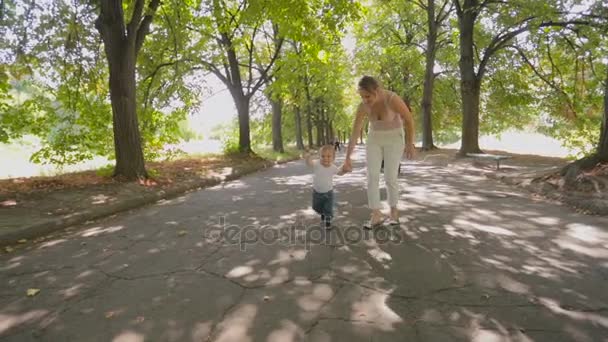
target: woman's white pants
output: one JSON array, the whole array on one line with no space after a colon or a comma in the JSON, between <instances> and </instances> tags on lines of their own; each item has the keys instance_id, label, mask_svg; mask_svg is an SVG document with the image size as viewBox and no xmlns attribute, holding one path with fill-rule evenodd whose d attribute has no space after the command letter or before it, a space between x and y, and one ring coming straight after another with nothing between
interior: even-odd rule
<instances>
[{"instance_id":1,"label":"woman's white pants","mask_svg":"<svg viewBox=\"0 0 608 342\"><path fill-rule=\"evenodd\" d=\"M382 160L384 160L384 174L387 191L388 201L390 207L397 207L399 197L398 176L398 169L404 150L405 145L404 138L404 130L401 128L383 131L381 130L370 130L367 141L366 146L367 176L367 188L368 204L370 209L381 209L382 207L380 200L380 190L379 185Z\"/></svg>"}]
</instances>

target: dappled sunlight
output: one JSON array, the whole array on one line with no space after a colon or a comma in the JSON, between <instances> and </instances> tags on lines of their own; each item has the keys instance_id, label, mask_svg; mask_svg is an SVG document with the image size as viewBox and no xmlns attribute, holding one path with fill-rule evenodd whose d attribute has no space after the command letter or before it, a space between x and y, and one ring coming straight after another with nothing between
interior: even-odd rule
<instances>
[{"instance_id":1,"label":"dappled sunlight","mask_svg":"<svg viewBox=\"0 0 608 342\"><path fill-rule=\"evenodd\" d=\"M374 328L384 331L391 331L395 330L395 325L404 321L403 319L387 305L387 301L390 295L386 293L373 292L362 298L353 302L350 319L354 321L361 320L372 322Z\"/></svg>"},{"instance_id":2,"label":"dappled sunlight","mask_svg":"<svg viewBox=\"0 0 608 342\"><path fill-rule=\"evenodd\" d=\"M481 243L481 241L473 235L470 231L466 230L461 230L450 224L444 224L443 227L445 230L446 234L447 234L453 237L460 238L468 239L470 243L474 245L477 244Z\"/></svg>"},{"instance_id":3,"label":"dappled sunlight","mask_svg":"<svg viewBox=\"0 0 608 342\"><path fill-rule=\"evenodd\" d=\"M377 248L368 249L368 254L378 262L384 264L390 262L392 259L390 254L386 252L381 249L376 247ZM384 267L388 267L388 265L384 265Z\"/></svg>"},{"instance_id":4,"label":"dappled sunlight","mask_svg":"<svg viewBox=\"0 0 608 342\"><path fill-rule=\"evenodd\" d=\"M596 247L598 248L582 246L573 241L569 239L562 238L558 238L553 240L554 243L563 249L569 250L577 253L585 255L589 257L600 259L608 259L608 250L604 247Z\"/></svg>"},{"instance_id":5,"label":"dappled sunlight","mask_svg":"<svg viewBox=\"0 0 608 342\"><path fill-rule=\"evenodd\" d=\"M112 226L106 227L105 228L100 226L95 227L84 230L80 235L84 237L88 237L97 236L106 233L113 233L121 230L125 228L124 226L120 225L116 226Z\"/></svg>"},{"instance_id":6,"label":"dappled sunlight","mask_svg":"<svg viewBox=\"0 0 608 342\"><path fill-rule=\"evenodd\" d=\"M111 201L112 199L112 197L102 194L97 195L91 196L92 202L90 203L96 205L99 204L104 204Z\"/></svg>"},{"instance_id":7,"label":"dappled sunlight","mask_svg":"<svg viewBox=\"0 0 608 342\"><path fill-rule=\"evenodd\" d=\"M153 205L161 207L164 206L170 206L179 204L184 203L189 199L188 196L181 196L170 199L162 199L158 201Z\"/></svg>"},{"instance_id":8,"label":"dappled sunlight","mask_svg":"<svg viewBox=\"0 0 608 342\"><path fill-rule=\"evenodd\" d=\"M575 238L586 243L593 244L603 244L604 247L608 248L608 233L597 228L593 226L577 223L574 223L566 225L567 231L565 234Z\"/></svg>"},{"instance_id":9,"label":"dappled sunlight","mask_svg":"<svg viewBox=\"0 0 608 342\"><path fill-rule=\"evenodd\" d=\"M558 225L560 222L559 218L553 217L532 217L528 219L533 223L539 224L551 227Z\"/></svg>"},{"instance_id":10,"label":"dappled sunlight","mask_svg":"<svg viewBox=\"0 0 608 342\"><path fill-rule=\"evenodd\" d=\"M265 285L277 285L285 282L289 280L290 278L290 272L288 268L284 267L279 267L281 268L276 269L274 273L266 283Z\"/></svg>"},{"instance_id":11,"label":"dappled sunlight","mask_svg":"<svg viewBox=\"0 0 608 342\"><path fill-rule=\"evenodd\" d=\"M546 307L552 312L579 321L587 321L601 326L608 329L608 316L603 316L597 313L591 312L578 311L568 310L560 305L558 301L554 299L541 297L539 299L539 303Z\"/></svg>"},{"instance_id":12,"label":"dappled sunlight","mask_svg":"<svg viewBox=\"0 0 608 342\"><path fill-rule=\"evenodd\" d=\"M300 297L297 300L298 307L305 312L315 312L320 310L325 303L331 299L334 295L334 290L330 285L326 284L313 284L311 293Z\"/></svg>"},{"instance_id":13,"label":"dappled sunlight","mask_svg":"<svg viewBox=\"0 0 608 342\"><path fill-rule=\"evenodd\" d=\"M238 266L233 269L226 274L226 277L231 278L236 278L243 277L253 272L253 268L248 266Z\"/></svg>"},{"instance_id":14,"label":"dappled sunlight","mask_svg":"<svg viewBox=\"0 0 608 342\"><path fill-rule=\"evenodd\" d=\"M223 189L231 189L242 190L250 188L249 184L246 183L241 180L234 180L227 183L223 184Z\"/></svg>"},{"instance_id":15,"label":"dappled sunlight","mask_svg":"<svg viewBox=\"0 0 608 342\"><path fill-rule=\"evenodd\" d=\"M53 247L58 245L67 241L66 239L56 239L54 240L48 241L41 244L38 248L44 248ZM84 234L83 236L85 236Z\"/></svg>"},{"instance_id":16,"label":"dappled sunlight","mask_svg":"<svg viewBox=\"0 0 608 342\"><path fill-rule=\"evenodd\" d=\"M294 213L292 213L284 215L279 216L279 219L282 220L288 220L293 221L297 220L298 216L298 213L296 212Z\"/></svg>"},{"instance_id":17,"label":"dappled sunlight","mask_svg":"<svg viewBox=\"0 0 608 342\"><path fill-rule=\"evenodd\" d=\"M270 178L270 180L279 185L294 186L301 186L308 185L312 184L312 175L308 174L304 175L298 176L292 176L276 177Z\"/></svg>"},{"instance_id":18,"label":"dappled sunlight","mask_svg":"<svg viewBox=\"0 0 608 342\"><path fill-rule=\"evenodd\" d=\"M471 221L464 218L456 218L451 222L455 227L460 228L464 230L473 230L480 231L492 234L495 234L507 236L516 236L516 234L509 230L499 227L477 223Z\"/></svg>"},{"instance_id":19,"label":"dappled sunlight","mask_svg":"<svg viewBox=\"0 0 608 342\"><path fill-rule=\"evenodd\" d=\"M269 266L278 265L286 265L292 262L305 260L306 255L310 252L303 248L298 249L290 250L281 250L277 252L276 258L268 263Z\"/></svg>"},{"instance_id":20,"label":"dappled sunlight","mask_svg":"<svg viewBox=\"0 0 608 342\"><path fill-rule=\"evenodd\" d=\"M112 341L113 342L143 342L145 339L143 334L137 333L133 331L124 331L115 337Z\"/></svg>"},{"instance_id":21,"label":"dappled sunlight","mask_svg":"<svg viewBox=\"0 0 608 342\"><path fill-rule=\"evenodd\" d=\"M214 341L221 342L232 342L236 341L243 342L249 342L254 340L249 334L249 330L252 328L253 322L258 312L258 308L255 305L249 304L238 306L225 320L219 324L220 331Z\"/></svg>"},{"instance_id":22,"label":"dappled sunlight","mask_svg":"<svg viewBox=\"0 0 608 342\"><path fill-rule=\"evenodd\" d=\"M0 313L0 334L4 333L13 327L39 320L49 314L49 311L40 309L41 310L34 310L26 312L19 314L6 314Z\"/></svg>"},{"instance_id":23,"label":"dappled sunlight","mask_svg":"<svg viewBox=\"0 0 608 342\"><path fill-rule=\"evenodd\" d=\"M305 335L304 331L298 325L291 321L286 319L282 319L279 323L281 327L277 330L273 331L266 340L268 342L285 342L298 341L303 339Z\"/></svg>"}]
</instances>

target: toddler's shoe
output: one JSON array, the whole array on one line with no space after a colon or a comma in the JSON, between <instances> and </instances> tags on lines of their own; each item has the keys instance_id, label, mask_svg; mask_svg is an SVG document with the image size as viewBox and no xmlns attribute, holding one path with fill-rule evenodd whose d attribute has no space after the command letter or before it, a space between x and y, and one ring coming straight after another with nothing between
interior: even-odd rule
<instances>
[{"instance_id":1,"label":"toddler's shoe","mask_svg":"<svg viewBox=\"0 0 608 342\"><path fill-rule=\"evenodd\" d=\"M330 219L329 217L325 219L324 223L325 229L332 229L333 227L332 228L331 217Z\"/></svg>"}]
</instances>

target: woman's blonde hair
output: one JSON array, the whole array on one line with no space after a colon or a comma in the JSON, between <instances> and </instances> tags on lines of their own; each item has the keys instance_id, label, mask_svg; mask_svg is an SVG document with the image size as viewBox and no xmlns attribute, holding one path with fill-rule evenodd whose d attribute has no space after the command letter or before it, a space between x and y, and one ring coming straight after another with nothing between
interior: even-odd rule
<instances>
[{"instance_id":1,"label":"woman's blonde hair","mask_svg":"<svg viewBox=\"0 0 608 342\"><path fill-rule=\"evenodd\" d=\"M376 91L380 87L380 83L374 78L366 75L362 77L358 83L358 85L359 89L364 90L370 92Z\"/></svg>"}]
</instances>

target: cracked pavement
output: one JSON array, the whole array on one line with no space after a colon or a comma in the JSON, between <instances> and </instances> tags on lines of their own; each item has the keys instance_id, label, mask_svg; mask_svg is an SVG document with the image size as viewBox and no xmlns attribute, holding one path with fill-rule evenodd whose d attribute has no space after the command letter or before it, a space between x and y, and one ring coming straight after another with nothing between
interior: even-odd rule
<instances>
[{"instance_id":1,"label":"cracked pavement","mask_svg":"<svg viewBox=\"0 0 608 342\"><path fill-rule=\"evenodd\" d=\"M310 207L310 174L302 161L284 164L220 185L69 229L41 243L28 245L0 257L0 341L352 341L608 341L608 219L582 215L568 208L536 198L520 190L454 168L408 162L401 176L401 226L363 232L360 225L367 217L362 147L358 147L354 173L336 178L336 228L325 232ZM41 289L37 296L27 297L27 289Z\"/></svg>"}]
</instances>

